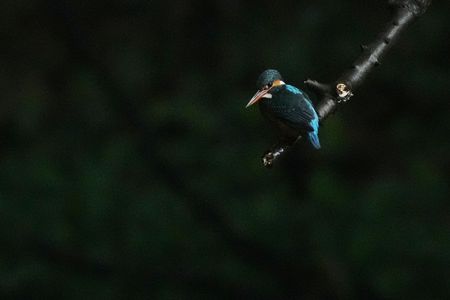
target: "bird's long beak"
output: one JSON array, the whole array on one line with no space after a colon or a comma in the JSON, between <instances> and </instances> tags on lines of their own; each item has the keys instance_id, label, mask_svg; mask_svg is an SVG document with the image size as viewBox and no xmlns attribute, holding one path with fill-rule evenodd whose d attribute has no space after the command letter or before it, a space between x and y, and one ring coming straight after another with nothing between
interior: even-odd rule
<instances>
[{"instance_id":1,"label":"bird's long beak","mask_svg":"<svg viewBox=\"0 0 450 300\"><path fill-rule=\"evenodd\" d=\"M274 88L282 85L286 85L285 84L282 80L275 80L270 87L267 87L260 90L256 92L256 93L248 103L246 106L246 108L254 104L260 100L262 98L271 98L272 96L271 94L267 94Z\"/></svg>"},{"instance_id":2,"label":"bird's long beak","mask_svg":"<svg viewBox=\"0 0 450 300\"><path fill-rule=\"evenodd\" d=\"M255 94L251 99L246 106L246 108L254 104L260 100L265 95L271 90L269 89L264 89L256 92Z\"/></svg>"}]
</instances>

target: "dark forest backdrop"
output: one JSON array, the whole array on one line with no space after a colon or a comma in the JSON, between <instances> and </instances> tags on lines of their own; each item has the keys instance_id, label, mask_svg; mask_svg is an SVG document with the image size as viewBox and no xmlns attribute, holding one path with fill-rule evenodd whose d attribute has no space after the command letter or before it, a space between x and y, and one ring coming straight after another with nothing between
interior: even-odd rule
<instances>
[{"instance_id":1,"label":"dark forest backdrop","mask_svg":"<svg viewBox=\"0 0 450 300\"><path fill-rule=\"evenodd\" d=\"M261 1L257 2L176 0L170 1L46 1L18 0L0 2L0 299L228 299L232 298L283 299L442 299L450 297L450 118L449 1L436 1L422 17L408 29L352 100L326 121L320 132L322 150L316 151L302 141L270 171L260 165L260 156L275 139L257 110L243 108L255 91L255 82L260 72L268 67L280 69L287 82L300 86L307 77L327 82L335 79L359 55L359 44L370 42L390 16L386 1Z\"/></svg>"}]
</instances>

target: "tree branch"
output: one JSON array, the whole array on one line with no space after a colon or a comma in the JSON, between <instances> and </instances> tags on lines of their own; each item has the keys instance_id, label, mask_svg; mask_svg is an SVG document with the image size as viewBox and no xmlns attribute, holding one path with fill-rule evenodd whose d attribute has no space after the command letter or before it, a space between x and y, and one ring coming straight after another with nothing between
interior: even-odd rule
<instances>
[{"instance_id":1,"label":"tree branch","mask_svg":"<svg viewBox=\"0 0 450 300\"><path fill-rule=\"evenodd\" d=\"M330 115L336 111L338 104L346 102L354 95L354 91L360 87L374 67L379 65L380 61L398 38L401 32L414 20L425 12L431 3L431 0L389 0L388 2L394 9L394 13L391 19L373 42L368 45L361 45L361 54L348 70L344 71L335 82L326 84L314 80L308 79L304 82L306 86L312 90L319 98L319 102L316 108L317 113L321 122L322 122ZM264 166L270 167L276 159L283 153L294 144L286 144L269 150L264 155L262 159Z\"/></svg>"}]
</instances>

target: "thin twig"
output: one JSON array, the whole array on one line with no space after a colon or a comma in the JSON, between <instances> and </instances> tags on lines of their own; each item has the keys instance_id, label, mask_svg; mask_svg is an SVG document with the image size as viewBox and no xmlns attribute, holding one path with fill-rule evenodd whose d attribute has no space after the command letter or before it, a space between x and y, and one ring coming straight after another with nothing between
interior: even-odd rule
<instances>
[{"instance_id":1,"label":"thin twig","mask_svg":"<svg viewBox=\"0 0 450 300\"><path fill-rule=\"evenodd\" d=\"M380 33L374 41L368 45L361 45L362 54L356 60L348 70L344 71L342 75L333 83L321 83L317 81L309 79L304 82L306 86L312 90L318 96L319 100L316 110L320 120L322 122L329 116L336 111L338 104L346 102L353 96L356 89L360 87L374 67L380 65L380 61L398 38L401 32L414 20L425 12L431 3L431 0L389 0L388 3L394 8L394 12L393 16L386 26ZM280 154L286 152L293 144L288 145L278 146L277 149L271 149L266 152L262 159L264 166L268 167L272 166L274 161L282 155L274 155L275 151Z\"/></svg>"}]
</instances>

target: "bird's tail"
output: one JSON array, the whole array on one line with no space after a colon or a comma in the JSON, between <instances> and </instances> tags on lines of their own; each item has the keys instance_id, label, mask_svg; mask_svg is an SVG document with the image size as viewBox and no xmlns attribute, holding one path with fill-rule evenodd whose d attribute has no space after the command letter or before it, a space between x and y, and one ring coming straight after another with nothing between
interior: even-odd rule
<instances>
[{"instance_id":1,"label":"bird's tail","mask_svg":"<svg viewBox=\"0 0 450 300\"><path fill-rule=\"evenodd\" d=\"M318 131L312 131L308 133L308 136L311 143L316 149L320 149L321 147L318 135Z\"/></svg>"}]
</instances>

